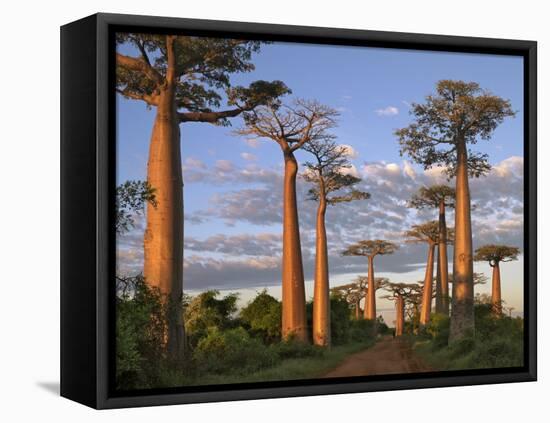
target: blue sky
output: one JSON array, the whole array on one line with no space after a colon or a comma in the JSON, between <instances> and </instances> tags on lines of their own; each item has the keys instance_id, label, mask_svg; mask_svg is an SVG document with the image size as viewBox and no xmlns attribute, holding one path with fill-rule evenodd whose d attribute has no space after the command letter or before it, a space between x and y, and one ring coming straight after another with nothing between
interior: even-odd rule
<instances>
[{"instance_id":1,"label":"blue sky","mask_svg":"<svg viewBox=\"0 0 550 423\"><path fill-rule=\"evenodd\" d=\"M412 51L390 49L278 43L263 46L261 52L253 57L254 72L232 76L233 84L246 85L255 80L283 80L294 92L287 100L297 97L317 100L340 110L339 126L334 130L340 143L352 146L355 153L350 159L371 190L377 187L373 178L391 177L398 172L419 175L406 183L412 191L435 176L424 172L405 158L400 157L394 130L410 124L409 105L413 102L421 102L426 95L432 93L439 79L458 79L478 82L481 87L510 100L518 115L500 125L489 142L482 141L472 149L487 153L498 171L485 181L477 181L480 205L499 209L480 218L487 227L505 222L517 232L514 237L501 239L517 243L522 235L521 188L512 193L505 179L512 174L520 179L515 186L521 186L523 147L523 63L521 58L508 56ZM258 218L222 215L218 212L231 198L276 189L276 177L281 171L281 154L277 145L269 140L247 140L231 132L243 123L240 118L234 118L232 127L217 127L202 123L181 125L186 216L208 216L202 223L185 222L185 239L203 241L221 235L234 241L251 234L280 234L280 225L274 219L258 225ZM154 115L142 102L124 99L119 96L117 100L117 178L119 182L130 179L145 179L149 139ZM517 310L521 308L521 262L506 264L513 280L508 281L503 271L504 287ZM217 264L242 258L227 248L205 249L185 252L186 258L217 260ZM418 267L408 273L392 271L392 263L381 267L387 274L411 281L423 277L423 270ZM408 224L426 216L417 216L397 209L403 199L391 199L396 204L395 217ZM251 181L242 177L243 172L254 173L265 170L275 178L272 184L266 180ZM225 288L224 282L213 278L205 281L189 281L190 286ZM490 183L500 186L501 181L503 192L498 205L495 198L483 198L493 192L486 185ZM304 204L302 237L309 238L307 209L313 205ZM339 272L333 275L332 281L346 282L353 274ZM262 283L277 292L275 272ZM480 229L479 243L494 240ZM365 228L364 237L379 234L369 226ZM307 153L299 152L296 157L303 163L307 158ZM374 195L364 208L376 208ZM123 45L122 52L132 54L131 49ZM226 288L236 290L238 284L232 283ZM337 222L332 222L335 233L339 230ZM125 248L140 248L127 242ZM217 179L205 174L219 173ZM378 220L377 230L384 229ZM410 254L413 265L415 253ZM403 187L405 182L394 181ZM262 260L252 253L250 257Z\"/></svg>"}]
</instances>

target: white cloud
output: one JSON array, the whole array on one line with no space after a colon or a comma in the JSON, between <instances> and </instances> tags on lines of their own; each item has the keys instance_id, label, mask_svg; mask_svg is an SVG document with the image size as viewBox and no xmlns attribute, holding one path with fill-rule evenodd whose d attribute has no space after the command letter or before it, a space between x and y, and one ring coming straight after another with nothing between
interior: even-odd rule
<instances>
[{"instance_id":1,"label":"white cloud","mask_svg":"<svg viewBox=\"0 0 550 423\"><path fill-rule=\"evenodd\" d=\"M343 150L346 156L351 159L356 159L359 155L359 153L350 145L344 144L340 144L339 147L342 151Z\"/></svg>"},{"instance_id":2,"label":"white cloud","mask_svg":"<svg viewBox=\"0 0 550 423\"><path fill-rule=\"evenodd\" d=\"M253 161L257 160L257 156L251 153L245 152L244 152L239 155L243 158L243 159L249 161Z\"/></svg>"},{"instance_id":3,"label":"white cloud","mask_svg":"<svg viewBox=\"0 0 550 423\"><path fill-rule=\"evenodd\" d=\"M399 113L399 109L397 107L393 106L387 106L387 107L380 109L375 110L376 114L379 116L394 116L398 114Z\"/></svg>"},{"instance_id":4,"label":"white cloud","mask_svg":"<svg viewBox=\"0 0 550 423\"><path fill-rule=\"evenodd\" d=\"M256 148L259 146L260 142L261 141L257 138L245 138L244 141L249 147Z\"/></svg>"}]
</instances>

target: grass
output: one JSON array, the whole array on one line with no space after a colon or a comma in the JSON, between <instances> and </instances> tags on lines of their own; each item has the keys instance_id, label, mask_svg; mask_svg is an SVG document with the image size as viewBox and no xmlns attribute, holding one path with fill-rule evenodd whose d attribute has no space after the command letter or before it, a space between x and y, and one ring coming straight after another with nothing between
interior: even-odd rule
<instances>
[{"instance_id":1,"label":"grass","mask_svg":"<svg viewBox=\"0 0 550 423\"><path fill-rule=\"evenodd\" d=\"M354 353L361 351L374 345L375 341L371 340L369 341L352 343L334 347L317 357L292 358L284 360L272 367L264 369L248 374L202 374L198 380L186 380L184 385L202 385L257 382L264 381L290 380L297 379L307 379L320 377L341 363L346 357Z\"/></svg>"}]
</instances>

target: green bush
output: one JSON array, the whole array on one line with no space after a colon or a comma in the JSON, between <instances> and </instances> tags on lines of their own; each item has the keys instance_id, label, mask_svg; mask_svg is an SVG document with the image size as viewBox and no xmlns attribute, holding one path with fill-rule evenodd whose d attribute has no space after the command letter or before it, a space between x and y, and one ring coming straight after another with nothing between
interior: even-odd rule
<instances>
[{"instance_id":1,"label":"green bush","mask_svg":"<svg viewBox=\"0 0 550 423\"><path fill-rule=\"evenodd\" d=\"M132 389L140 387L146 388L154 385L157 381L158 369L164 359L162 346L165 329L164 321L165 309L162 297L158 290L149 288L142 275L124 278L117 278L116 317L116 381L118 389Z\"/></svg>"},{"instance_id":2,"label":"green bush","mask_svg":"<svg viewBox=\"0 0 550 423\"><path fill-rule=\"evenodd\" d=\"M218 299L219 291L211 290L202 293L190 299L189 304L185 306L184 316L185 328L188 344L192 349L196 347L202 338L206 337L210 328L214 327L223 330L231 328L235 326L235 321L231 318L237 309L236 304L238 298L237 294L230 294L221 299Z\"/></svg>"},{"instance_id":3,"label":"green bush","mask_svg":"<svg viewBox=\"0 0 550 423\"><path fill-rule=\"evenodd\" d=\"M430 337L430 342L424 347L419 347L427 356L428 361L443 370L448 369L464 369L514 367L523 366L523 342L524 338L523 319L504 316L495 316L490 303L478 301L474 307L475 319L475 332L469 336L448 344L449 328L449 317L435 314L431 316L431 322L425 329L425 335Z\"/></svg>"},{"instance_id":4,"label":"green bush","mask_svg":"<svg viewBox=\"0 0 550 423\"><path fill-rule=\"evenodd\" d=\"M349 304L342 298L331 296L330 301L330 310L331 318L330 322L331 328L331 339L332 345L342 345L348 343L350 339L350 313Z\"/></svg>"},{"instance_id":5,"label":"green bush","mask_svg":"<svg viewBox=\"0 0 550 423\"><path fill-rule=\"evenodd\" d=\"M208 373L221 372L229 373L250 372L273 366L279 358L273 349L266 346L258 339L251 337L244 328L240 327L223 331L216 327L212 327L208 329L206 336L199 340L198 344L193 354L194 361L200 371Z\"/></svg>"},{"instance_id":6,"label":"green bush","mask_svg":"<svg viewBox=\"0 0 550 423\"><path fill-rule=\"evenodd\" d=\"M251 335L261 337L265 343L272 343L278 341L281 336L281 303L273 297L264 290L258 293L254 299L247 304L240 312L240 318L243 324L247 326L250 330Z\"/></svg>"},{"instance_id":7,"label":"green bush","mask_svg":"<svg viewBox=\"0 0 550 423\"><path fill-rule=\"evenodd\" d=\"M362 320L354 320L350 321L350 340L353 342L363 342L371 340L375 338L374 334L376 330L376 322L372 320L360 319Z\"/></svg>"},{"instance_id":8,"label":"green bush","mask_svg":"<svg viewBox=\"0 0 550 423\"><path fill-rule=\"evenodd\" d=\"M312 345L313 344L301 342L296 340L291 337L290 339L281 342L273 345L273 349L281 360L295 358L318 357L323 355L324 348Z\"/></svg>"}]
</instances>

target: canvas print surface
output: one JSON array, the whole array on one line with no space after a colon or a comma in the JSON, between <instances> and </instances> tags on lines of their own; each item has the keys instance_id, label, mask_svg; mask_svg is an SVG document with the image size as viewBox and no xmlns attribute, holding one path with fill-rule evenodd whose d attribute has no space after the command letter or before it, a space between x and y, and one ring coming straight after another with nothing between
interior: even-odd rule
<instances>
[{"instance_id":1,"label":"canvas print surface","mask_svg":"<svg viewBox=\"0 0 550 423\"><path fill-rule=\"evenodd\" d=\"M524 219L523 58L514 56L441 52L246 40L197 36L120 33L116 34L116 294L115 387L120 390L398 374L523 367L523 271Z\"/></svg>"}]
</instances>

